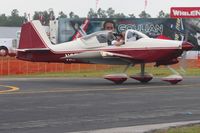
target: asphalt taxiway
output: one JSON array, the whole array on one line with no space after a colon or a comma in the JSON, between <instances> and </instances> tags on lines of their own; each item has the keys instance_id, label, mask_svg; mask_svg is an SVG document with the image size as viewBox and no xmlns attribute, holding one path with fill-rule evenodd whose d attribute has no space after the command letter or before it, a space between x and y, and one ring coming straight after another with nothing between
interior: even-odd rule
<instances>
[{"instance_id":1,"label":"asphalt taxiway","mask_svg":"<svg viewBox=\"0 0 200 133\"><path fill-rule=\"evenodd\" d=\"M75 132L92 130L123 127L174 122L200 120L200 77L187 77L180 83L176 85L171 85L162 81L157 78L153 79L150 83L145 84L141 84L134 80L130 79L121 85L116 85L106 80L99 78L18 78L7 79L1 78L0 81L0 132L3 133L40 133L38 132L47 133L55 133Z\"/></svg>"}]
</instances>

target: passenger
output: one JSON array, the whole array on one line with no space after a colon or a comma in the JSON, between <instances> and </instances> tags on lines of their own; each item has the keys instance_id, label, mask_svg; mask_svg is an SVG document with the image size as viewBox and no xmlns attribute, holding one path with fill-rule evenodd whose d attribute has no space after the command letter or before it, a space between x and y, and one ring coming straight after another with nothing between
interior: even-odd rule
<instances>
[{"instance_id":1,"label":"passenger","mask_svg":"<svg viewBox=\"0 0 200 133\"><path fill-rule=\"evenodd\" d=\"M127 42L128 40L128 42L131 41L136 41L137 39L137 35L134 33L129 33L128 36Z\"/></svg>"},{"instance_id":2,"label":"passenger","mask_svg":"<svg viewBox=\"0 0 200 133\"><path fill-rule=\"evenodd\" d=\"M113 40L111 44L116 46L120 46L124 44L124 39L125 33L123 31L121 34L117 35L115 40Z\"/></svg>"}]
</instances>

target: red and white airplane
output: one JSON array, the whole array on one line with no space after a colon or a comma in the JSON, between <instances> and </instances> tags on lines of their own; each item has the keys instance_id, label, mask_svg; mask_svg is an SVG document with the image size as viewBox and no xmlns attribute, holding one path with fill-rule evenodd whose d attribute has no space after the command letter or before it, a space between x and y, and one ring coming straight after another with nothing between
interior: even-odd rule
<instances>
[{"instance_id":1,"label":"red and white airplane","mask_svg":"<svg viewBox=\"0 0 200 133\"><path fill-rule=\"evenodd\" d=\"M124 73L120 74L114 74L106 75L104 78L112 81L117 84L123 83L128 77L125 73L127 68L136 64L141 64L141 72L136 75L130 77L144 83L150 81L153 77L152 75L145 72L145 63L155 63L155 66L166 65L170 65L178 63L177 57L178 59L184 51L192 50L193 46L191 43L183 41L168 40L160 39L156 39L150 38L144 34L138 31L132 30L127 30L125 36L125 44L120 46L112 46L107 43L108 35L111 31L101 31L90 34L76 39L72 41L59 44L52 44L47 35L40 22L36 20L29 22L25 23L22 27L21 34L17 56L18 59L23 60L35 62L48 62L71 63L82 63L101 64L122 65L126 65ZM163 78L163 80L175 84L184 79L178 74Z\"/></svg>"}]
</instances>

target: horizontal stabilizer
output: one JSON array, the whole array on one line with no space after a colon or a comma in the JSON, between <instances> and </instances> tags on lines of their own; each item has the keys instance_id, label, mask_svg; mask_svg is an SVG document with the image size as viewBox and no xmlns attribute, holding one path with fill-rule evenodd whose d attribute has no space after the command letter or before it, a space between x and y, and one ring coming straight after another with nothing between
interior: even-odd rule
<instances>
[{"instance_id":1,"label":"horizontal stabilizer","mask_svg":"<svg viewBox=\"0 0 200 133\"><path fill-rule=\"evenodd\" d=\"M48 48L33 48L29 49L16 49L17 51L22 52L36 51L50 51L50 49Z\"/></svg>"}]
</instances>

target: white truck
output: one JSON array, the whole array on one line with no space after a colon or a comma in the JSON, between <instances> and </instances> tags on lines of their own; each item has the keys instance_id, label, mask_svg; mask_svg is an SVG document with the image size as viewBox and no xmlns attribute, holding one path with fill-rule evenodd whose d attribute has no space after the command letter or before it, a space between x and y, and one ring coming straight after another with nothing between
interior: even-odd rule
<instances>
[{"instance_id":1,"label":"white truck","mask_svg":"<svg viewBox=\"0 0 200 133\"><path fill-rule=\"evenodd\" d=\"M17 51L15 50L18 48L20 36L20 32L19 30L16 34L16 38L0 38L0 56L16 56ZM48 26L43 26L48 36L53 44L56 44L58 39L58 21L56 20L52 21L50 21L50 25Z\"/></svg>"},{"instance_id":2,"label":"white truck","mask_svg":"<svg viewBox=\"0 0 200 133\"><path fill-rule=\"evenodd\" d=\"M15 56L16 54L16 49L18 48L19 40L20 32L17 32L17 34L16 38L0 38L0 56L7 56L7 55L11 56Z\"/></svg>"}]
</instances>

